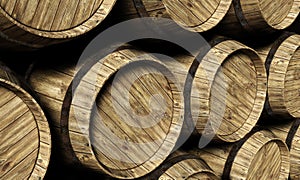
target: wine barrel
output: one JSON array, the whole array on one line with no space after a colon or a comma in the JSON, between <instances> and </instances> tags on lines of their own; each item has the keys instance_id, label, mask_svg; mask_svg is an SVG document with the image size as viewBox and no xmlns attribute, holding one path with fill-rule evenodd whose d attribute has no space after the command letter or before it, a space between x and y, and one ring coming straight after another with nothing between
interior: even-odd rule
<instances>
[{"instance_id":1,"label":"wine barrel","mask_svg":"<svg viewBox=\"0 0 300 180\"><path fill-rule=\"evenodd\" d=\"M176 80L171 73L158 59L139 50L132 48L122 48L100 60L83 65L77 73L75 65L68 64L67 66L39 67L34 68L29 77L29 81L52 120L51 124L60 138L60 146L65 154L64 158L70 162L77 159L82 164L97 171L106 173L115 178L128 179L137 178L145 175L152 171L164 161L176 145L181 129L183 121L183 102L180 91L176 85Z\"/></svg>"},{"instance_id":2,"label":"wine barrel","mask_svg":"<svg viewBox=\"0 0 300 180\"><path fill-rule=\"evenodd\" d=\"M258 131L254 131L246 136L244 139L236 143L211 147L207 147L201 150L197 149L190 152L203 159L213 170L219 178L226 179L277 179L279 180L288 179L290 165L289 160L289 153L286 144L269 131L265 130Z\"/></svg>"},{"instance_id":3,"label":"wine barrel","mask_svg":"<svg viewBox=\"0 0 300 180\"><path fill-rule=\"evenodd\" d=\"M300 171L299 173L300 165L300 127L299 129L300 124L300 120L298 119L290 122L274 125L269 128L275 135L284 141L285 141L289 148L290 152L290 165L291 163L290 172L290 179L292 180L296 180L300 178Z\"/></svg>"},{"instance_id":4,"label":"wine barrel","mask_svg":"<svg viewBox=\"0 0 300 180\"><path fill-rule=\"evenodd\" d=\"M228 40L220 38L215 40L215 45L204 55L198 57L199 60L191 67L190 72L193 77L190 87L186 86L185 93L187 96L186 106L191 106L188 108L189 114L187 119L196 122L196 130L205 137L212 138L217 141L234 142L239 140L249 133L256 124L263 109L266 95L266 89L267 77L263 61L254 50L234 40Z\"/></svg>"},{"instance_id":5,"label":"wine barrel","mask_svg":"<svg viewBox=\"0 0 300 180\"><path fill-rule=\"evenodd\" d=\"M232 0L217 0L211 1L207 0L197 1L190 1L186 0L182 1L163 0L123 0L117 2L116 7L116 11L120 17L124 19L140 17L157 17L170 18L183 27L191 31L200 32L208 31L217 25L223 18L226 14L231 4Z\"/></svg>"},{"instance_id":6,"label":"wine barrel","mask_svg":"<svg viewBox=\"0 0 300 180\"><path fill-rule=\"evenodd\" d=\"M218 29L223 30L218 32L224 33L224 35L235 37L239 37L248 38L249 34L254 35L263 34L271 32L278 30L282 30L288 28L296 19L299 13L300 2L297 0L247 0L233 0L232 6L230 8L228 12L222 21L219 25Z\"/></svg>"},{"instance_id":7,"label":"wine barrel","mask_svg":"<svg viewBox=\"0 0 300 180\"><path fill-rule=\"evenodd\" d=\"M214 172L211 169L203 160L198 157L188 153L180 151L176 151L170 155L167 160L152 173L148 176L140 179L157 179L161 180L174 179L184 179L188 180L205 179L216 180L218 179Z\"/></svg>"},{"instance_id":8,"label":"wine barrel","mask_svg":"<svg viewBox=\"0 0 300 180\"><path fill-rule=\"evenodd\" d=\"M300 98L299 94L300 82L300 65L299 61L300 53L300 35L292 34L290 33L286 33L280 37L272 44L266 47L257 50L261 57L264 59L268 73L268 91L267 96L268 101L266 103L264 116L270 116L284 118L300 118Z\"/></svg>"},{"instance_id":9,"label":"wine barrel","mask_svg":"<svg viewBox=\"0 0 300 180\"><path fill-rule=\"evenodd\" d=\"M16 78L15 74L9 69L1 63L0 68L0 117L1 121L0 126L0 179L43 179L47 170L50 158L51 150L51 139L50 132L47 120L42 110L38 104L33 98L25 89L27 89L20 80Z\"/></svg>"},{"instance_id":10,"label":"wine barrel","mask_svg":"<svg viewBox=\"0 0 300 180\"><path fill-rule=\"evenodd\" d=\"M66 0L62 1L58 0L44 0L38 1L34 0L22 1L0 0L0 38L1 36L0 45L1 48L21 49L25 47L36 48L40 48L52 44L61 42L73 37L76 37L89 31L101 23L110 12L116 0Z\"/></svg>"}]
</instances>

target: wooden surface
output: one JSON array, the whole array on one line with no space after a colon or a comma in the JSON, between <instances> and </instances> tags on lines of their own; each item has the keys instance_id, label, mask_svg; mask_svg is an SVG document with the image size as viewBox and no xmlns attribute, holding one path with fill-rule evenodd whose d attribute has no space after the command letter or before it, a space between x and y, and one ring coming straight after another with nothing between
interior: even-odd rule
<instances>
[{"instance_id":1,"label":"wooden surface","mask_svg":"<svg viewBox=\"0 0 300 180\"><path fill-rule=\"evenodd\" d=\"M220 43L212 48L201 61L194 78L192 86L191 101L191 110L192 117L197 123L196 127L199 132L206 136L215 136L215 139L221 140L227 142L234 142L239 140L251 131L257 122L263 109L266 93L266 83L267 81L264 63L255 52L255 51L235 41L229 40Z\"/></svg>"},{"instance_id":2,"label":"wooden surface","mask_svg":"<svg viewBox=\"0 0 300 180\"><path fill-rule=\"evenodd\" d=\"M280 138L288 144L290 152L290 165L291 163L290 170L290 179L295 180L300 178L300 174L299 170L300 166L300 128L299 129L300 120L298 119L292 121L275 125L270 126L269 128L276 136Z\"/></svg>"},{"instance_id":3,"label":"wooden surface","mask_svg":"<svg viewBox=\"0 0 300 180\"><path fill-rule=\"evenodd\" d=\"M296 118L300 117L300 95L299 91L300 77L300 72L299 70L300 66L299 61L300 53L299 49L300 35L284 35L285 37L278 38L278 40L273 44L258 50L261 57L269 64L268 70L269 74L268 79L268 107L267 113L270 115L277 116L285 118Z\"/></svg>"},{"instance_id":4,"label":"wooden surface","mask_svg":"<svg viewBox=\"0 0 300 180\"><path fill-rule=\"evenodd\" d=\"M233 0L215 0L193 1L187 0L177 1L167 0L163 0L163 1L168 13L173 20L184 27L189 30L197 32L203 32L211 29L217 25L224 17L229 9L229 8Z\"/></svg>"},{"instance_id":5,"label":"wooden surface","mask_svg":"<svg viewBox=\"0 0 300 180\"><path fill-rule=\"evenodd\" d=\"M290 165L289 161L290 159L288 149L285 143L277 138L271 132L263 130L253 133L244 140L245 142L240 141L235 144L229 145L211 146L204 149L191 151L192 153L203 159L212 168L219 178L221 177L224 179L230 178L231 179L288 179ZM232 164L230 166L229 164L225 165L228 159L232 160Z\"/></svg>"},{"instance_id":6,"label":"wooden surface","mask_svg":"<svg viewBox=\"0 0 300 180\"><path fill-rule=\"evenodd\" d=\"M187 153L179 151L175 151L175 152L171 154L169 158L158 168L152 173L153 175L149 174L148 178L158 179L161 180L172 179L176 180L177 179L184 179L189 180L204 179L216 180L218 179L214 172L211 169L202 159L198 158L197 157ZM158 177L154 176L158 174Z\"/></svg>"},{"instance_id":7,"label":"wooden surface","mask_svg":"<svg viewBox=\"0 0 300 180\"><path fill-rule=\"evenodd\" d=\"M12 0L0 0L0 21L1 41L0 46L7 48L19 45L33 47L37 48L64 40L81 35L89 31L101 23L109 13L115 2L115 0L67 0L63 1L57 0L39 0L41 1L33 0L26 0L22 1Z\"/></svg>"},{"instance_id":8,"label":"wooden surface","mask_svg":"<svg viewBox=\"0 0 300 180\"><path fill-rule=\"evenodd\" d=\"M51 142L50 132L47 120L43 112L37 103L25 90L21 88L21 83L15 77L13 73L5 67L1 65L0 72L0 113L0 137L1 135L0 144L0 179L43 179L47 170L50 158Z\"/></svg>"},{"instance_id":9,"label":"wooden surface","mask_svg":"<svg viewBox=\"0 0 300 180\"><path fill-rule=\"evenodd\" d=\"M68 136L71 149L65 148L72 151L83 165L93 169L107 173L114 177L131 179L143 176L153 170L163 162L174 147L180 132L183 119L183 106L180 92L175 85L173 74L160 62L150 55L143 55L143 51L124 49L111 54L102 60L94 63L85 75L79 76L80 80L74 88L73 100L66 104L66 94L76 72L73 66L48 69L38 68L30 75L30 83L38 94L45 109L50 115L52 120L51 124L60 132L68 131L68 133L61 133L60 136ZM67 126L62 128L64 113L68 113ZM66 105L71 109L61 112ZM72 159L71 151L68 156ZM129 95L127 100L125 95Z\"/></svg>"},{"instance_id":10,"label":"wooden surface","mask_svg":"<svg viewBox=\"0 0 300 180\"><path fill-rule=\"evenodd\" d=\"M247 39L249 35L259 36L261 38L265 37L260 35L272 32L275 30L282 30L288 28L296 19L299 13L299 9L300 3L298 0L253 0L233 0L233 3L229 10L227 14L221 22L219 26L219 30L223 30L221 32L222 34L234 37L243 37L240 39Z\"/></svg>"}]
</instances>

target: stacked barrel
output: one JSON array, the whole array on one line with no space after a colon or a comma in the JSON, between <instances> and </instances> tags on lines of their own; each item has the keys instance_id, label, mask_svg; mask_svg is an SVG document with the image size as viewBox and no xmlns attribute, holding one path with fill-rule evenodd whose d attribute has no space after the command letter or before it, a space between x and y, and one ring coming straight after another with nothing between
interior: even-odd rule
<instances>
[{"instance_id":1,"label":"stacked barrel","mask_svg":"<svg viewBox=\"0 0 300 180\"><path fill-rule=\"evenodd\" d=\"M300 157L299 152L300 122L300 37L297 33L297 18L300 11L300 1L296 0L179 0L175 1L167 0L40 0L14 1L0 0L0 45L1 49L0 84L0 179L106 178L111 179L273 179L299 179ZM110 32L120 32L112 38ZM132 34L141 39L130 39ZM128 42L120 43L128 38ZM98 39L102 44L97 44Z\"/></svg>"}]
</instances>

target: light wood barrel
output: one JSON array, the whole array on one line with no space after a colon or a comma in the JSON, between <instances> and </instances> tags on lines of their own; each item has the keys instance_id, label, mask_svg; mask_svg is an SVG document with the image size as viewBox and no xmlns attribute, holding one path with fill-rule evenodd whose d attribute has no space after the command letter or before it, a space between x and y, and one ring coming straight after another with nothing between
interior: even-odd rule
<instances>
[{"instance_id":1,"label":"light wood barrel","mask_svg":"<svg viewBox=\"0 0 300 180\"><path fill-rule=\"evenodd\" d=\"M188 153L180 151L176 151L170 155L167 160L152 173L150 175L143 178L141 179L157 179L161 180L176 179L195 180L199 179L203 180L207 179L212 180L216 180L218 179L214 172L211 169L203 160L198 157Z\"/></svg>"},{"instance_id":2,"label":"light wood barrel","mask_svg":"<svg viewBox=\"0 0 300 180\"><path fill-rule=\"evenodd\" d=\"M20 48L24 46L27 47L39 48L51 44L60 42L67 39L81 35L89 31L101 23L109 13L113 6L116 0L51 0L39 0L41 1L33 0L20 1L12 0L0 0L0 35L1 39L0 43L0 47L5 48Z\"/></svg>"},{"instance_id":3,"label":"light wood barrel","mask_svg":"<svg viewBox=\"0 0 300 180\"><path fill-rule=\"evenodd\" d=\"M254 50L234 40L222 40L222 37L211 49L208 53L198 60L198 64L193 67L195 74L190 89L185 89L185 93L190 93L190 98L185 104L191 106L187 109L190 111L189 120L191 117L196 124L196 129L205 137L211 137L215 140L230 142L234 142L239 140L249 133L256 124L263 109L266 95L266 91L267 77L263 60L258 56Z\"/></svg>"},{"instance_id":4,"label":"light wood barrel","mask_svg":"<svg viewBox=\"0 0 300 180\"><path fill-rule=\"evenodd\" d=\"M290 159L288 149L286 144L269 131L263 130L259 131L253 132L246 137L242 140L236 143L211 147L199 150L194 150L191 152L204 160L209 165L219 178L226 179L274 179L281 180L288 179L290 165L289 161Z\"/></svg>"},{"instance_id":5,"label":"light wood barrel","mask_svg":"<svg viewBox=\"0 0 300 180\"><path fill-rule=\"evenodd\" d=\"M22 88L24 87L16 77L8 68L1 64L0 65L0 123L0 179L43 179L47 170L50 158L51 150L51 139L50 132L47 120L42 110L38 104L29 93Z\"/></svg>"},{"instance_id":6,"label":"light wood barrel","mask_svg":"<svg viewBox=\"0 0 300 180\"><path fill-rule=\"evenodd\" d=\"M268 73L268 100L265 106L265 111L266 115L276 116L283 118L299 118L300 116L300 64L299 60L300 56L300 35L286 33L276 40L273 44L263 48L257 50L260 55L265 61Z\"/></svg>"},{"instance_id":7,"label":"light wood barrel","mask_svg":"<svg viewBox=\"0 0 300 180\"><path fill-rule=\"evenodd\" d=\"M182 1L162 0L124 0L117 3L118 11L115 12L122 13L122 18L147 17L159 17L170 18L183 27L191 31L200 32L208 31L217 25L223 18L226 14L231 4L232 0L212 0L192 1L186 0Z\"/></svg>"},{"instance_id":8,"label":"light wood barrel","mask_svg":"<svg viewBox=\"0 0 300 180\"><path fill-rule=\"evenodd\" d=\"M284 141L285 141L289 148L290 152L290 179L295 180L296 180L300 179L300 171L299 173L300 165L300 127L299 129L300 124L300 120L298 119L293 121L272 126L269 129L278 137Z\"/></svg>"},{"instance_id":9,"label":"light wood barrel","mask_svg":"<svg viewBox=\"0 0 300 180\"><path fill-rule=\"evenodd\" d=\"M233 0L233 3L228 13L220 24L219 28L224 30L220 32L235 37L242 36L246 38L250 34L257 35L263 32L268 32L276 30L280 30L288 28L296 19L299 13L300 1L298 0Z\"/></svg>"},{"instance_id":10,"label":"light wood barrel","mask_svg":"<svg viewBox=\"0 0 300 180\"><path fill-rule=\"evenodd\" d=\"M52 124L59 133L62 151L66 152L64 158L71 160L77 159L84 165L95 170L104 172L116 178L129 179L140 177L145 175L157 168L167 157L175 146L180 133L183 122L183 101L178 88L171 72L157 59L138 50L124 48L109 55L103 59L91 64L85 64L77 74L74 66L47 68L36 68L30 76L30 82L36 92L39 96L43 105L52 119Z\"/></svg>"}]
</instances>

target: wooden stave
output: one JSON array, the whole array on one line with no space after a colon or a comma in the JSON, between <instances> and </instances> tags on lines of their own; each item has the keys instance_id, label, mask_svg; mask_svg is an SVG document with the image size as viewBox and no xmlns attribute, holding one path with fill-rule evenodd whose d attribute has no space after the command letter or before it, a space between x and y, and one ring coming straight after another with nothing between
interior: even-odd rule
<instances>
[{"instance_id":1,"label":"wooden stave","mask_svg":"<svg viewBox=\"0 0 300 180\"><path fill-rule=\"evenodd\" d=\"M41 30L37 28L31 27L15 19L10 15L0 6L0 25L1 23L0 32L0 36L1 40L0 46L6 49L13 51L31 51L37 49L43 48L43 47L64 42L75 38L88 32L100 24L106 17L112 9L114 5L116 0L111 1L109 0L105 0L102 4L94 14L81 24L73 28L60 31ZM103 9L107 9L107 12L103 13Z\"/></svg>"},{"instance_id":2,"label":"wooden stave","mask_svg":"<svg viewBox=\"0 0 300 180\"><path fill-rule=\"evenodd\" d=\"M294 55L297 53L300 44L298 43L300 36L296 34L288 32L284 33L272 44L256 50L265 62L267 70L268 78L268 87L267 100L265 106L264 114L262 118L266 119L270 116L275 117L279 117L276 119L291 119L298 118L298 113L289 111L291 107L286 104L290 101L286 97L285 92L286 94L286 75L288 71L290 66L290 62L294 59ZM285 58L280 54L284 53ZM286 63L282 63L283 60L287 61ZM282 92L278 91L280 88ZM280 74L286 74L283 76ZM287 46L289 48L287 51Z\"/></svg>"},{"instance_id":3,"label":"wooden stave","mask_svg":"<svg viewBox=\"0 0 300 180\"><path fill-rule=\"evenodd\" d=\"M300 4L299 1L293 1L291 8L288 12L288 14L284 20L280 23L273 25L269 24L261 11L260 4L258 0L253 0L249 1L243 0L233 0L233 3L230 8L227 14L224 18L219 24L220 25L216 28L221 31L225 35L234 37L239 39L243 38L245 39L249 39L249 35L252 37L263 38L263 35L267 34L271 34L277 31L283 30L288 28L296 19L299 13L298 8ZM257 12L253 11L254 8Z\"/></svg>"},{"instance_id":4,"label":"wooden stave","mask_svg":"<svg viewBox=\"0 0 300 180\"><path fill-rule=\"evenodd\" d=\"M270 131L266 130L259 130L259 128L251 132L247 137L242 140L238 142L229 144L221 145L212 145L203 149L194 149L189 152L193 154L206 161L208 165L212 168L219 178L226 179L230 178L231 179L241 178L246 179L248 175L250 166L253 165L254 155L262 149L266 145L271 142L276 144L280 150L281 154L281 164L280 175L279 179L287 179L289 174L290 162L289 164L290 157L287 146L284 141L281 140L277 137ZM251 145L251 141L255 141L259 139L260 142L256 144L257 147L249 148L245 147ZM243 155L249 156L246 159L241 155L246 152L248 151L252 151ZM244 164L242 167L240 163ZM260 136L260 138L256 138Z\"/></svg>"},{"instance_id":5,"label":"wooden stave","mask_svg":"<svg viewBox=\"0 0 300 180\"><path fill-rule=\"evenodd\" d=\"M51 99L58 102L53 104L62 107L63 111L57 110L49 110L49 106L51 106L51 103L45 106L45 104L49 103L49 98L44 98L50 95L46 92L43 98L41 93L43 90L39 89L35 89L40 86L37 83L38 80L33 80L33 77L38 77L38 73L43 73L44 71L37 68L30 73L29 78L30 83L39 96L41 103L44 107L47 111L49 115L54 121L52 119L52 126L55 125L54 132L59 133L58 137L60 142L68 144L63 148L65 148L62 153L61 158L64 158L66 164L73 165L78 163L95 170L99 172L105 173L111 176L123 179L130 179L134 176L138 177L146 174L139 175L137 174L133 175L134 171L130 170L122 172L104 167L95 156L93 151L90 149L90 153L84 152L77 152L72 150L77 149L87 149L87 146L91 146L90 140L88 138L84 139L82 135L76 135L76 133L68 134L70 133L65 132L71 130L73 132L81 130L75 124L75 118L66 124L67 117L74 117L74 108L78 107L75 102L70 102L72 101L70 89L74 80L74 76L80 79L83 77L76 76L80 73L76 71L81 70L85 68L75 69L73 65L68 64L65 68L62 66L55 70L50 71L57 71L55 76L64 76L64 81L59 81L58 84L62 84L63 88L61 93L60 91L57 96ZM177 124L170 131L178 130L178 126L179 126L183 117L179 117L178 115L174 115L178 120L173 124ZM74 148L71 142L76 142L79 140L83 140L86 142L79 145ZM181 102L176 103L179 109L175 111L177 111L182 108ZM161 62L150 56L149 57L157 63L161 64ZM39 76L40 80L44 79L45 77L49 77L49 73L45 76ZM130 51L130 48L125 48L120 50L121 51L127 50ZM67 135L71 137L61 139L63 138L59 136L65 136ZM146 173L145 169L142 170L145 172L139 171L137 172L141 173ZM52 80L59 79L58 77L54 78L52 76ZM108 78L113 74L107 74ZM168 151L173 150L167 147ZM117 65L121 68L122 64ZM67 97L63 95L68 94ZM170 138L174 140L177 138ZM61 74L65 71L64 75ZM133 49L131 50L139 52ZM70 107L66 107L67 104ZM150 161L146 163L152 163ZM99 85L96 86L99 88Z\"/></svg>"},{"instance_id":6,"label":"wooden stave","mask_svg":"<svg viewBox=\"0 0 300 180\"><path fill-rule=\"evenodd\" d=\"M44 178L45 174L46 174L50 159L51 153L51 148L52 144L50 131L47 119L43 111L40 106L31 94L33 94L29 86L20 80L20 78L12 71L7 67L4 64L0 63L0 85L14 93L18 97L21 99L33 115L38 132L39 139L38 140L38 151L34 166L29 175L29 179L40 179Z\"/></svg>"},{"instance_id":7,"label":"wooden stave","mask_svg":"<svg viewBox=\"0 0 300 180\"><path fill-rule=\"evenodd\" d=\"M234 142L239 140L249 133L256 124L259 118L259 114L262 112L265 99L266 95L266 91L267 77L263 62L256 52L252 49L236 41L232 40L225 39L221 39L221 41L216 44L212 48L201 60L195 75L193 79L193 85L197 83L199 77L202 77L198 73L206 72L207 73L205 79L215 79L215 74L207 74L208 71L210 73L211 70L206 69L205 65L201 65L205 59L209 60L210 59L216 59L213 57L217 56L219 61L221 61L217 63L222 63L228 56L235 52L240 51L248 53L249 56L255 60L255 64L259 81L258 87L256 100L255 100L252 111L246 121L247 123L242 123L238 131L231 134L227 136L221 136L217 134L213 135L213 140L217 141L226 142ZM203 131L206 127L210 115L206 113L206 115L196 121L196 128L198 132L203 135ZM209 86L209 82L208 85L209 91L202 96L210 96L212 83ZM205 102L205 105L201 105L206 108L205 109L209 108ZM208 137L212 130L214 131L212 128L208 133ZM193 96L192 98L188 101L193 101ZM242 130L244 126L247 130ZM254 107L257 108L257 111L254 110ZM222 49L229 50L226 52ZM234 47L231 49L228 47ZM187 105L190 102L186 102Z\"/></svg>"},{"instance_id":8,"label":"wooden stave","mask_svg":"<svg viewBox=\"0 0 300 180\"><path fill-rule=\"evenodd\" d=\"M176 150L178 151L173 152L158 168L148 175L139 179L158 179L162 180L167 179L187 179L191 178L198 179L201 177L208 177L212 179L217 179L217 177L213 171L211 169L203 160L198 157L188 153L181 150ZM182 173L178 173L178 168L183 171L185 172Z\"/></svg>"},{"instance_id":9,"label":"wooden stave","mask_svg":"<svg viewBox=\"0 0 300 180\"><path fill-rule=\"evenodd\" d=\"M282 140L285 141L289 149L290 153L290 162L291 164L290 169L290 173L289 177L291 180L298 179L299 179L300 176L299 171L299 159L300 161L299 154L299 137L300 132L299 123L300 123L299 119L295 119L297 120L290 121L284 124L272 125L271 125L267 128L278 137Z\"/></svg>"}]
</instances>

